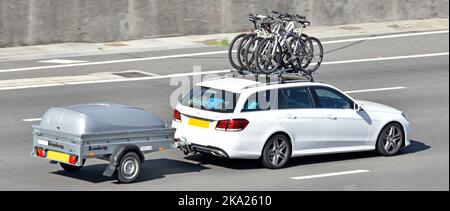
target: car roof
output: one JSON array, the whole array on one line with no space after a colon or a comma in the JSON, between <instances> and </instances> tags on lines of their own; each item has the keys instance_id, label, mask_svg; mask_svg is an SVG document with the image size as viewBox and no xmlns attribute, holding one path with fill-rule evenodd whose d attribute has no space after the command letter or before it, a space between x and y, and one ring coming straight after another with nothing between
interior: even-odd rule
<instances>
[{"instance_id":1,"label":"car roof","mask_svg":"<svg viewBox=\"0 0 450 211\"><path fill-rule=\"evenodd\" d=\"M216 89L228 91L236 93L240 93L242 89L243 89L250 86L254 86L262 83L252 80L237 78L232 77L229 77L225 78L217 78L208 80L197 84L197 86L202 86Z\"/></svg>"},{"instance_id":2,"label":"car roof","mask_svg":"<svg viewBox=\"0 0 450 211\"><path fill-rule=\"evenodd\" d=\"M302 85L306 86L317 85L323 85L328 86L320 82L311 82L302 80L298 80L286 81L282 83L281 82L263 83L253 80L238 78L230 77L220 78L216 78L205 81L197 84L197 86L201 86L206 87L238 93L241 93L243 89L250 90L262 90L269 89L273 87L289 87Z\"/></svg>"}]
</instances>

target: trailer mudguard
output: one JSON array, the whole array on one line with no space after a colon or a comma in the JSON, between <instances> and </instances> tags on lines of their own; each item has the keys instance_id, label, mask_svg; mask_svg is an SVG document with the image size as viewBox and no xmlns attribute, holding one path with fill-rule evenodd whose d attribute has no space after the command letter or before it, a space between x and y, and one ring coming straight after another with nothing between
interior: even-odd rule
<instances>
[{"instance_id":1,"label":"trailer mudguard","mask_svg":"<svg viewBox=\"0 0 450 211\"><path fill-rule=\"evenodd\" d=\"M144 155L138 146L130 144L126 144L128 145L123 145L116 150L113 154L111 154L109 161L110 163L103 173L104 177L105 176L111 177L114 173L118 165L121 158L126 152L131 151L136 152L139 156L142 162L146 161Z\"/></svg>"}]
</instances>

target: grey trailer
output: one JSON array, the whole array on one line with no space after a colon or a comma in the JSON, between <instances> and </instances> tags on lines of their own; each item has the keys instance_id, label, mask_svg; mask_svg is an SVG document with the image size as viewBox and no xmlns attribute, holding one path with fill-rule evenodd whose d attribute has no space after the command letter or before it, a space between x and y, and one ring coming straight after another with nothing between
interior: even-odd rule
<instances>
[{"instance_id":1,"label":"grey trailer","mask_svg":"<svg viewBox=\"0 0 450 211\"><path fill-rule=\"evenodd\" d=\"M51 160L51 163L59 163L65 171L77 171L83 167L86 159L91 158L96 158L109 161L109 165L102 174L110 177L117 171L117 178L119 182L124 183L134 182L139 176L141 172L141 164L145 159L144 154L177 147L174 142L175 129L168 127L157 117L141 109L125 105L106 103L98 103L94 104L84 104L51 108L43 115L40 125L33 125L33 143L32 156Z\"/></svg>"}]
</instances>

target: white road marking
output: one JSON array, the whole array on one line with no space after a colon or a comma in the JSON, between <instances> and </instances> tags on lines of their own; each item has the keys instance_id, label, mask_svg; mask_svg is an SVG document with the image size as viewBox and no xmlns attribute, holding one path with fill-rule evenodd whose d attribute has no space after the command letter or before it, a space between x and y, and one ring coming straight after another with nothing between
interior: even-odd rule
<instances>
[{"instance_id":1,"label":"white road marking","mask_svg":"<svg viewBox=\"0 0 450 211\"><path fill-rule=\"evenodd\" d=\"M226 50L224 51L218 51L206 52L183 54L173 55L150 57L139 58L127 59L115 60L94 62L90 62L70 64L55 65L45 66L32 67L18 68L6 69L0 70L0 73L25 71L47 69L63 68L70 67L87 66L96 65L111 64L118 63L131 62L144 61L165 59L176 58L188 57L193 56L198 56L220 54L224 54L229 52ZM381 39L414 36L427 35L443 33L448 33L450 30L443 30L441 31L422 32L416 33L410 33L389 35L373 37L367 37L350 39L327 41L322 42L322 44L330 44L356 41Z\"/></svg>"},{"instance_id":2,"label":"white road marking","mask_svg":"<svg viewBox=\"0 0 450 211\"><path fill-rule=\"evenodd\" d=\"M82 63L87 62L89 61L80 60L76 60L60 59L53 59L49 60L37 61L40 63L50 63L61 64L65 64Z\"/></svg>"},{"instance_id":3,"label":"white road marking","mask_svg":"<svg viewBox=\"0 0 450 211\"><path fill-rule=\"evenodd\" d=\"M408 87L387 87L385 88L368 89L362 90L354 90L344 92L346 93L355 93L368 92L383 91L387 90L404 89ZM22 119L22 121L29 122L35 121L39 121L42 119L40 118L31 118L27 119ZM224 70L221 71L223 72L219 72L215 71L213 72L219 73L223 73ZM205 72L200 72L203 73L207 73ZM226 70L227 72L230 70ZM209 71L207 72L211 72L213 71ZM172 74L175 75L177 74ZM197 74L199 74L198 72ZM89 83L88 81L87 83Z\"/></svg>"},{"instance_id":4,"label":"white road marking","mask_svg":"<svg viewBox=\"0 0 450 211\"><path fill-rule=\"evenodd\" d=\"M27 122L41 121L41 118L32 118L28 119L22 119L22 121Z\"/></svg>"},{"instance_id":5,"label":"white road marking","mask_svg":"<svg viewBox=\"0 0 450 211\"><path fill-rule=\"evenodd\" d=\"M431 35L436 34L449 33L449 30L441 30L439 31L420 32L416 33L406 33L400 34L386 35L370 37L355 38L351 39L334 40L330 41L325 41L321 43L323 44L334 44L339 43L352 42L370 40L384 39L393 38L398 38L403 37L416 36Z\"/></svg>"},{"instance_id":6,"label":"white road marking","mask_svg":"<svg viewBox=\"0 0 450 211\"><path fill-rule=\"evenodd\" d=\"M118 73L139 73L143 75L152 76L160 76L159 74L148 72L140 70L124 70L126 71L115 72Z\"/></svg>"},{"instance_id":7,"label":"white road marking","mask_svg":"<svg viewBox=\"0 0 450 211\"><path fill-rule=\"evenodd\" d=\"M346 175L351 174L366 173L371 171L369 170L351 170L353 171L348 171L338 172L330 173L320 174L304 176L292 177L289 179L300 180L309 179L318 178L334 176Z\"/></svg>"},{"instance_id":8,"label":"white road marking","mask_svg":"<svg viewBox=\"0 0 450 211\"><path fill-rule=\"evenodd\" d=\"M95 73L85 75L65 76L46 77L36 78L13 79L9 80L0 80L0 90L24 89L27 88L48 87L55 86L62 86L68 83L73 82L79 82L92 81L109 80L122 79L126 78L112 73L113 72L101 72ZM153 76L150 73L149 76Z\"/></svg>"},{"instance_id":9,"label":"white road marking","mask_svg":"<svg viewBox=\"0 0 450 211\"><path fill-rule=\"evenodd\" d=\"M121 82L135 81L150 80L161 79L170 78L181 77L198 75L213 74L227 73L231 71L230 69L225 69L227 70L220 70L204 71L200 72L180 73L172 74L156 76L152 77L148 77L130 78L119 79L111 80L91 81L73 82L65 83L68 85L92 84L100 83Z\"/></svg>"},{"instance_id":10,"label":"white road marking","mask_svg":"<svg viewBox=\"0 0 450 211\"><path fill-rule=\"evenodd\" d=\"M16 86L4 87L0 88L0 91L7 90L25 89L32 88L50 87L58 86L62 86L65 84L55 83L51 83L47 84L31 85Z\"/></svg>"},{"instance_id":11,"label":"white road marking","mask_svg":"<svg viewBox=\"0 0 450 211\"><path fill-rule=\"evenodd\" d=\"M227 53L229 51L213 51L211 52L192 53L186 54L171 55L165 56L148 57L140 58L127 59L115 60L106 61L94 62L81 63L73 64L56 65L44 66L30 67L22 68L17 68L0 70L0 73L26 71L33 70L49 69L62 68L71 67L88 66L96 65L111 64L117 63L132 62L142 61L157 60L163 59L178 58L196 56L210 55Z\"/></svg>"},{"instance_id":12,"label":"white road marking","mask_svg":"<svg viewBox=\"0 0 450 211\"><path fill-rule=\"evenodd\" d=\"M388 87L384 88L380 88L370 89L358 90L346 91L344 92L348 94L355 93L372 92L380 91L395 90L401 89L405 89L408 87Z\"/></svg>"},{"instance_id":13,"label":"white road marking","mask_svg":"<svg viewBox=\"0 0 450 211\"><path fill-rule=\"evenodd\" d=\"M384 57L373 58L363 59L350 60L334 61L325 62L321 63L324 65L337 64L343 64L354 63L363 62L380 61L391 60L406 59L419 58L432 57L449 55L449 52L444 52L440 53L420 54L402 56Z\"/></svg>"},{"instance_id":14,"label":"white road marking","mask_svg":"<svg viewBox=\"0 0 450 211\"><path fill-rule=\"evenodd\" d=\"M149 80L170 78L188 76L210 74L215 74L226 73L232 71L227 69L228 70L216 70L200 72L178 73L165 75L133 78L105 78L97 80L93 79L87 80L69 81L65 81L58 83L53 82L49 84L29 85L24 85L8 86L0 87L0 91L3 90L24 89L29 88L43 87L54 86L71 85L90 84L102 83L121 82L136 81ZM335 61L321 63L324 65L341 64L349 63L366 62L403 59L420 58L440 56L448 56L450 52L445 52L441 53L422 54L401 56L387 57L383 57L364 59L353 60ZM13 80L8 80L8 82L15 81ZM26 80L24 79L15 79L18 80ZM2 82L0 79L0 86Z\"/></svg>"},{"instance_id":15,"label":"white road marking","mask_svg":"<svg viewBox=\"0 0 450 211\"><path fill-rule=\"evenodd\" d=\"M150 80L180 77L199 75L210 74L214 74L227 73L231 71L229 68L225 70L218 70L198 72L184 73L180 73L164 75L160 75L151 73L145 73L150 76L145 77L127 78L115 75L108 72L99 73L95 73L87 75L71 76L40 78L24 79L8 80L0 81L0 91L5 90L9 90L22 89L44 87L61 86L70 85L93 84L105 83L118 82L126 82L135 81ZM51 83L45 84L46 81ZM22 85L26 83L30 85Z\"/></svg>"}]
</instances>

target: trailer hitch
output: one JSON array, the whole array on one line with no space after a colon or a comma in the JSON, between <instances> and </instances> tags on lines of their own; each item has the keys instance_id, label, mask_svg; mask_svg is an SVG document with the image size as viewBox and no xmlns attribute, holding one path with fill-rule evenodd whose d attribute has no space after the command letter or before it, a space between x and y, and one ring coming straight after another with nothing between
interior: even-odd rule
<instances>
[{"instance_id":1,"label":"trailer hitch","mask_svg":"<svg viewBox=\"0 0 450 211\"><path fill-rule=\"evenodd\" d=\"M191 154L189 153L194 153L194 151L193 151L191 143L188 142L185 137L181 137L181 138L176 139L177 148L181 149L179 150L181 151L186 155Z\"/></svg>"}]
</instances>

